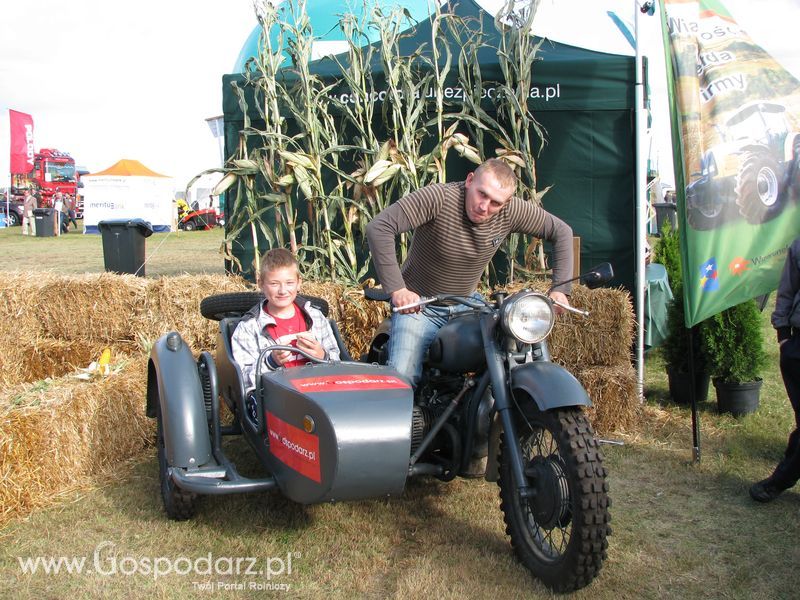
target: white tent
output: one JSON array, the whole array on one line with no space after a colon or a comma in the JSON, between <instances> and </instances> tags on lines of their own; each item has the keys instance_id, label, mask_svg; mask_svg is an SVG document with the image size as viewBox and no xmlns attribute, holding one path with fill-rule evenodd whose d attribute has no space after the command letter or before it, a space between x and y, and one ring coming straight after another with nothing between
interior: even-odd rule
<instances>
[{"instance_id":1,"label":"white tent","mask_svg":"<svg viewBox=\"0 0 800 600\"><path fill-rule=\"evenodd\" d=\"M107 220L140 218L150 223L154 231L171 231L173 221L173 178L154 172L135 160L123 159L107 169L82 177L84 202L84 233L99 233L98 222Z\"/></svg>"}]
</instances>

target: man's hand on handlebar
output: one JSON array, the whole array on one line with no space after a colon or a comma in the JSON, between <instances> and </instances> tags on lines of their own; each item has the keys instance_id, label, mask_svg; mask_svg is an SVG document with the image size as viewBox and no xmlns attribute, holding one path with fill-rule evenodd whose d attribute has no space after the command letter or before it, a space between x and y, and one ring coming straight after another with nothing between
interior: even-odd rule
<instances>
[{"instance_id":1,"label":"man's hand on handlebar","mask_svg":"<svg viewBox=\"0 0 800 600\"><path fill-rule=\"evenodd\" d=\"M551 291L548 296L555 302L559 303L563 305L570 306L569 300L567 296L562 292L556 291ZM554 310L557 315L565 313L565 309L561 307L554 303Z\"/></svg>"},{"instance_id":2,"label":"man's hand on handlebar","mask_svg":"<svg viewBox=\"0 0 800 600\"><path fill-rule=\"evenodd\" d=\"M406 306L406 305L418 303L420 300L420 296L416 293L405 288L401 288L391 293L391 302L394 307ZM399 311L400 313L406 314L415 313L421 310L422 306L416 306Z\"/></svg>"}]
</instances>

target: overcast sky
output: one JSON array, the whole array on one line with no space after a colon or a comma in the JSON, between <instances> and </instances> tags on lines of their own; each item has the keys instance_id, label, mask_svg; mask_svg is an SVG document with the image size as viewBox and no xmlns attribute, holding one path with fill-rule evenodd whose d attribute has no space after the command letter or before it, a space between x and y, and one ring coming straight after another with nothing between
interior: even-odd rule
<instances>
[{"instance_id":1,"label":"overcast sky","mask_svg":"<svg viewBox=\"0 0 800 600\"><path fill-rule=\"evenodd\" d=\"M196 172L219 165L219 147L204 119L221 114L221 76L232 71L240 49L256 23L251 0L137 0L129 3L115 0L1 0L0 5L0 115L4 120L0 129L0 181L8 181L7 108L31 114L34 120L36 149L51 147L70 152L77 162L92 171L102 170L123 158L137 159L153 170L176 178L176 187L181 188Z\"/></svg>"}]
</instances>

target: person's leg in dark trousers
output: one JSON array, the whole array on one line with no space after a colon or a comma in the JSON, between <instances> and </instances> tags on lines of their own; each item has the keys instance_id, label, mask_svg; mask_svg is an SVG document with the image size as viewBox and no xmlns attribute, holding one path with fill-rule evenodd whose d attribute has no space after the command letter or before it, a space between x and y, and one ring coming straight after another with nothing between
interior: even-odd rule
<instances>
[{"instance_id":1,"label":"person's leg in dark trousers","mask_svg":"<svg viewBox=\"0 0 800 600\"><path fill-rule=\"evenodd\" d=\"M780 360L781 371L788 396L794 411L795 419L795 428L790 435L784 457L776 468L771 478L777 486L786 489L793 486L800 478L800 335L796 333L781 347Z\"/></svg>"},{"instance_id":2,"label":"person's leg in dark trousers","mask_svg":"<svg viewBox=\"0 0 800 600\"><path fill-rule=\"evenodd\" d=\"M791 432L784 455L772 474L766 479L753 484L749 491L752 498L760 502L768 502L774 499L783 491L793 486L800 478L800 336L795 330L792 337L780 347L780 363L781 371L787 393L794 412L795 422L795 429Z\"/></svg>"}]
</instances>

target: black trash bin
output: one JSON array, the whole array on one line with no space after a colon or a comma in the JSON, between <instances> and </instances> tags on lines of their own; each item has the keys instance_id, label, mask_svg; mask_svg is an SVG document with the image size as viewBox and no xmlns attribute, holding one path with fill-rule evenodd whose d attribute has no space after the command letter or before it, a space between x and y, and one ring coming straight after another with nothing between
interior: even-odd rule
<instances>
[{"instance_id":1,"label":"black trash bin","mask_svg":"<svg viewBox=\"0 0 800 600\"><path fill-rule=\"evenodd\" d=\"M134 274L145 277L145 239L153 233L150 223L139 218L125 219L107 220L98 222L98 227L102 235L105 270L110 272Z\"/></svg>"},{"instance_id":2,"label":"black trash bin","mask_svg":"<svg viewBox=\"0 0 800 600\"><path fill-rule=\"evenodd\" d=\"M660 236L663 230L665 223L669 222L671 230L674 231L677 229L677 205L673 203L665 202L663 203L653 203L656 213L657 234Z\"/></svg>"},{"instance_id":3,"label":"black trash bin","mask_svg":"<svg viewBox=\"0 0 800 600\"><path fill-rule=\"evenodd\" d=\"M56 235L55 228L55 218L56 212L54 208L34 208L33 211L35 226L36 237L52 237Z\"/></svg>"}]
</instances>

